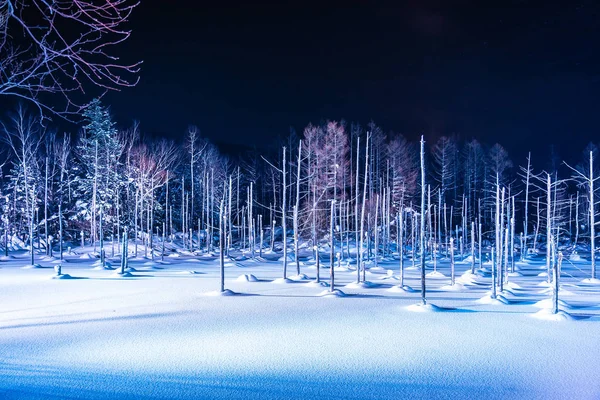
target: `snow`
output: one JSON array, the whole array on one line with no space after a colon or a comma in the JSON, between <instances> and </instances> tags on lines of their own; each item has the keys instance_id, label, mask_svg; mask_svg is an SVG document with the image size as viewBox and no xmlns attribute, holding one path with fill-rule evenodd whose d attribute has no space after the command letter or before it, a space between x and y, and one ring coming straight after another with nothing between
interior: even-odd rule
<instances>
[{"instance_id":1,"label":"snow","mask_svg":"<svg viewBox=\"0 0 600 400\"><path fill-rule=\"evenodd\" d=\"M597 373L600 369L600 285L580 283L589 276L589 264L563 265L561 284L571 292L568 302L572 307L557 314L536 307L536 303L548 305L551 293L540 293L538 276L515 276L506 287L519 296L503 293L491 304L477 300L489 297L491 278L477 275L478 285L464 285L461 291L444 291L451 278L427 279L427 306L420 305L420 270L405 270L405 284L417 289L415 293L390 285L387 274L370 275L375 287L345 288L356 280L356 272L336 272L336 287L343 287L346 295L310 283L278 284L282 273L282 262L243 260L226 269L225 286L234 296L219 293L219 265L214 258L181 254L157 269L144 265L148 259L130 260L131 267L140 271L129 278L112 278L119 271L118 258L110 260L116 270L92 270L96 257L80 258L76 251L62 263L62 274L75 279L55 279L52 261L36 260L43 268L21 269L31 260L22 252L0 262L0 398L14 398L245 399L327 399L469 398L594 399L600 396ZM397 270L397 261L381 260L381 268ZM450 273L449 263L439 261L437 269L446 276ZM471 266L457 266L457 277ZM328 272L320 276L328 282Z\"/></svg>"},{"instance_id":2,"label":"snow","mask_svg":"<svg viewBox=\"0 0 600 400\"><path fill-rule=\"evenodd\" d=\"M240 275L236 280L236 281L247 282L258 282L258 280L255 275L249 274L243 274L245 275Z\"/></svg>"}]
</instances>

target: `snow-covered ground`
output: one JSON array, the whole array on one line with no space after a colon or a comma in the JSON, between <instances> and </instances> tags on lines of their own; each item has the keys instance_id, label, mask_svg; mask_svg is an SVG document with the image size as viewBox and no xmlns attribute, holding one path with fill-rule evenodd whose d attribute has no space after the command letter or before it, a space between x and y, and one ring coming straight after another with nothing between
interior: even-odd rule
<instances>
[{"instance_id":1,"label":"snow-covered ground","mask_svg":"<svg viewBox=\"0 0 600 400\"><path fill-rule=\"evenodd\" d=\"M440 261L438 271L427 279L429 303L439 307L413 313L421 295L393 288L398 284L398 260L385 260L366 274L372 285L345 286L355 281L355 265L345 265L336 272L336 286L346 297L320 296L327 288L302 281L283 283L272 282L282 276L281 261L227 260L226 287L238 295L211 296L218 287L219 266L217 257L182 255L154 263L142 258L131 260L132 276L123 278L111 270L94 269L95 259L79 254L66 256L61 271L74 279L52 279L56 261L37 259L42 268L21 268L30 262L25 252L14 252L15 259L0 261L0 398L52 398L293 399L397 399L476 398L499 399L600 399L600 284L581 283L590 271L585 260L563 264L561 305L571 318L553 321L533 317L551 295L543 284L543 260L516 265L521 275L510 277L511 284L498 301L488 301L490 278L484 275L460 277L471 265L457 263L457 286L449 286L449 264ZM419 290L419 271L406 262L407 284ZM300 272L313 279L317 270L307 261ZM289 263L289 278L295 275L295 263ZM322 268L321 277L328 281L329 269Z\"/></svg>"}]
</instances>

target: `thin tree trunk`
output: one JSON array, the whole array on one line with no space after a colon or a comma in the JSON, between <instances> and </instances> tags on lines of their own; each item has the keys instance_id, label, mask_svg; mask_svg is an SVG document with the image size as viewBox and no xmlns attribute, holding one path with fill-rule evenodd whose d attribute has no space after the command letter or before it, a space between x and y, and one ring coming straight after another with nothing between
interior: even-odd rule
<instances>
[{"instance_id":1,"label":"thin tree trunk","mask_svg":"<svg viewBox=\"0 0 600 400\"><path fill-rule=\"evenodd\" d=\"M286 215L287 211L286 206L286 195L287 191L286 176L286 150L284 146L282 154L283 154L283 161L282 165L283 169L282 174L282 212L282 219L283 241L283 280L287 279L287 265L288 261L287 257L287 226Z\"/></svg>"},{"instance_id":2,"label":"thin tree trunk","mask_svg":"<svg viewBox=\"0 0 600 400\"><path fill-rule=\"evenodd\" d=\"M360 282L360 267L362 264L362 270L363 274L362 280L365 281L366 273L365 268L361 261L362 257L363 244L364 238L364 224L366 203L366 199L368 179L369 148L369 135L367 135L366 143L365 168L365 176L363 189L362 206L360 222L360 240L358 253L357 270L358 278L357 282Z\"/></svg>"},{"instance_id":3,"label":"thin tree trunk","mask_svg":"<svg viewBox=\"0 0 600 400\"><path fill-rule=\"evenodd\" d=\"M552 234L551 205L551 178L549 173L547 173L547 188L546 186L547 194L547 208L546 219L547 217L546 226L546 245L547 249L546 253L547 281L549 284L551 281L551 246ZM594 205L590 206L590 210L593 210L593 206ZM592 220L593 222L593 217L590 217ZM593 227L592 230L593 233Z\"/></svg>"},{"instance_id":4,"label":"thin tree trunk","mask_svg":"<svg viewBox=\"0 0 600 400\"><path fill-rule=\"evenodd\" d=\"M531 153L528 153L527 162L526 180L525 201L524 220L525 218L524 225L524 232L523 237L524 235L523 247L521 251L521 260L524 260L526 253L527 249L528 227L528 214L529 192L530 170L530 163Z\"/></svg>"},{"instance_id":5,"label":"thin tree trunk","mask_svg":"<svg viewBox=\"0 0 600 400\"><path fill-rule=\"evenodd\" d=\"M331 200L330 221L330 292L333 292L335 283L334 279L335 277L334 266L335 260L334 237L334 226L335 210L334 212L335 204L335 199Z\"/></svg>"},{"instance_id":6,"label":"thin tree trunk","mask_svg":"<svg viewBox=\"0 0 600 400\"><path fill-rule=\"evenodd\" d=\"M596 271L595 248L595 217L594 204L595 200L594 195L594 185L593 162L593 153L594 152L590 151L590 156L589 167L590 171L589 186L589 197L590 225L590 233L591 263L591 278L596 280Z\"/></svg>"},{"instance_id":7,"label":"thin tree trunk","mask_svg":"<svg viewBox=\"0 0 600 400\"><path fill-rule=\"evenodd\" d=\"M420 146L420 158L421 180L421 211L420 234L420 241L421 263L421 294L422 304L426 306L426 290L425 267L425 247L424 243L425 231L425 165L425 151L424 147L425 143L424 138L422 135Z\"/></svg>"},{"instance_id":8,"label":"thin tree trunk","mask_svg":"<svg viewBox=\"0 0 600 400\"><path fill-rule=\"evenodd\" d=\"M223 231L224 223L224 218L225 216L223 212L224 207L224 203L225 202L221 201L219 219L219 247L220 255L219 253L220 265L220 291L221 293L225 292L224 279L225 279L224 264L224 242L225 236Z\"/></svg>"}]
</instances>

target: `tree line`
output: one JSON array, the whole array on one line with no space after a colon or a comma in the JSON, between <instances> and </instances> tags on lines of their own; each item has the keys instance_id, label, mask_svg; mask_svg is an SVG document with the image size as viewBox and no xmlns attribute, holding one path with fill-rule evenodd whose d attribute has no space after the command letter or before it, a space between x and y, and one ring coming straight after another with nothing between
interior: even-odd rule
<instances>
[{"instance_id":1,"label":"tree line","mask_svg":"<svg viewBox=\"0 0 600 400\"><path fill-rule=\"evenodd\" d=\"M501 144L488 147L473 139L465 142L448 135L421 146L398 134L387 134L373 122L363 126L342 121L327 121L317 125L309 124L300 135L290 134L282 146L260 155L256 150L237 158L226 157L192 125L187 131L183 145L164 139L144 141L137 123L128 129L117 129L106 106L96 99L82 112L83 126L78 135L57 134L21 107L1 120L1 130L6 155L0 189L3 239L0 244L6 251L18 245L44 250L49 255L58 250L61 258L66 246L91 245L104 261L109 241L111 253L126 229L136 251L150 257L163 253L165 241L179 241L187 251L213 252L221 244L228 256L232 250L244 250L252 257L261 256L263 251L282 251L284 279L290 262L299 275L301 247L331 262L352 259L358 263L357 281L365 281L364 261L400 255L400 265L409 260L416 263L422 252L432 258L471 255L474 264L494 257L504 275L520 257L546 250L549 270L562 245L586 245L595 250L597 184L596 147L590 144L580 165L543 170L534 170L531 155L517 168ZM594 256L591 277L596 277Z\"/></svg>"}]
</instances>

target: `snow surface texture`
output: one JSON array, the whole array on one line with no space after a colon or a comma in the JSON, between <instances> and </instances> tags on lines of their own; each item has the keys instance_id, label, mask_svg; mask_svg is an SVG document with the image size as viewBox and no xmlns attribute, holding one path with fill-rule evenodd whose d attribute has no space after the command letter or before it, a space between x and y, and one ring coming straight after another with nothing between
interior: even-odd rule
<instances>
[{"instance_id":1,"label":"snow surface texture","mask_svg":"<svg viewBox=\"0 0 600 400\"><path fill-rule=\"evenodd\" d=\"M345 296L302 279L281 284L281 262L244 260L226 269L226 286L235 296L219 295L219 259L181 254L159 269L148 268L146 259L130 260L130 266L137 270L124 280L113 271L92 269L93 257L67 256L61 271L76 279L54 280L50 261L37 260L43 268L21 269L30 262L26 253L18 253L0 263L0 398L173 399L420 399L453 398L600 399L600 285L582 283L590 265L563 266L564 310L558 316L538 307L547 306L550 293L540 293L541 277L536 276L544 261L521 266L522 277L511 277L512 284L490 305L478 300L489 297L490 277L478 276L458 289L449 287L449 264L438 261L437 269L445 276L428 280L428 305L422 308L419 291L389 291L398 281L385 279L389 274L370 275L374 287L349 286L356 278L356 272L336 271L336 288L342 288ZM420 289L419 270L407 270L405 284ZM380 265L398 275L397 261L381 260ZM328 263L322 263L321 279L328 281ZM313 280L316 272L307 265L301 271ZM457 265L457 277L470 267ZM111 260L118 269L118 258Z\"/></svg>"}]
</instances>

